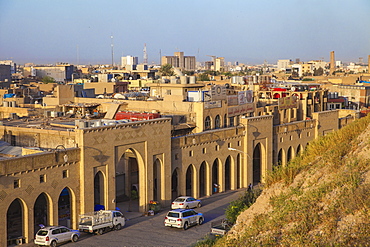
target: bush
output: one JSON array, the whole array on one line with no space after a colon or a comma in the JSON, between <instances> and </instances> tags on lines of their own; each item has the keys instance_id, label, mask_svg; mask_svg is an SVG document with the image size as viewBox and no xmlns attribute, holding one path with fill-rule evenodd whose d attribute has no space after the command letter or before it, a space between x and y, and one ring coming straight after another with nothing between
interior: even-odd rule
<instances>
[{"instance_id":1,"label":"bush","mask_svg":"<svg viewBox=\"0 0 370 247\"><path fill-rule=\"evenodd\" d=\"M251 206L256 200L261 193L263 191L259 189L253 189L247 191L236 200L231 202L225 211L225 214L227 219L230 223L235 224L237 218L241 212L242 212Z\"/></svg>"}]
</instances>

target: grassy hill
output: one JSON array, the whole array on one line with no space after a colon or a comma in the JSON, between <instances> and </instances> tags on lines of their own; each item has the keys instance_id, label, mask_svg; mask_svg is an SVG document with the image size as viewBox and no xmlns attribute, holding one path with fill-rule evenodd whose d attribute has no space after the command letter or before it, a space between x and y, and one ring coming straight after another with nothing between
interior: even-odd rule
<instances>
[{"instance_id":1,"label":"grassy hill","mask_svg":"<svg viewBox=\"0 0 370 247\"><path fill-rule=\"evenodd\" d=\"M235 225L228 235L218 240L214 246L370 246L370 126L370 116L360 119L340 130L320 138L310 143L303 155L291 161L287 166L278 168L268 176L262 193L251 207L239 215Z\"/></svg>"}]
</instances>

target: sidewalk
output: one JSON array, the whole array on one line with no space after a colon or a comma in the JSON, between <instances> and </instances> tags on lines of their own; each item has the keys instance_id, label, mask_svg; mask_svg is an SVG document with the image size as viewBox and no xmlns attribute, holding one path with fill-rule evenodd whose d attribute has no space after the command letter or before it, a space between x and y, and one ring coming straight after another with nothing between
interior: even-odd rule
<instances>
[{"instance_id":1,"label":"sidewalk","mask_svg":"<svg viewBox=\"0 0 370 247\"><path fill-rule=\"evenodd\" d=\"M124 215L127 220L129 220L137 218L143 216L143 213L139 212L138 202L136 201L126 201L122 202L116 203L116 207L120 209L120 210Z\"/></svg>"}]
</instances>

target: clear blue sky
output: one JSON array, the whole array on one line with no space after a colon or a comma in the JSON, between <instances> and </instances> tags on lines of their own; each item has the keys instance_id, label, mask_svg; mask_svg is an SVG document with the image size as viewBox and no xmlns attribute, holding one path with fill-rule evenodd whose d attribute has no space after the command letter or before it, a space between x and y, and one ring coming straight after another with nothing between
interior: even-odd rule
<instances>
[{"instance_id":1,"label":"clear blue sky","mask_svg":"<svg viewBox=\"0 0 370 247\"><path fill-rule=\"evenodd\" d=\"M232 62L237 61L250 64L261 63L265 60L269 63L276 63L278 59L294 59L299 58L303 61L318 59L329 61L330 51L335 50L336 60L357 62L362 56L365 63L370 52L370 0L194 0L181 1L177 0L18 0L0 0L0 59L11 59L20 64L28 62L41 63L49 63L64 62L86 64L111 63L111 34L113 38L115 63L119 63L121 55L139 56L139 62L143 62L143 47L146 42L149 62L159 62L160 49L162 55L172 55L176 51L184 51L186 55L197 56L198 61L211 60L205 55L216 55Z\"/></svg>"}]
</instances>

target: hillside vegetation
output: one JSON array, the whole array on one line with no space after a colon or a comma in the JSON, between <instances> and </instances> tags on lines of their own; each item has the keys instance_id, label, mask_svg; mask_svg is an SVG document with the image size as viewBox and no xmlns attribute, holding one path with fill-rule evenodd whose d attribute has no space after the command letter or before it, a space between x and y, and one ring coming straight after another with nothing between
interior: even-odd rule
<instances>
[{"instance_id":1,"label":"hillside vegetation","mask_svg":"<svg viewBox=\"0 0 370 247\"><path fill-rule=\"evenodd\" d=\"M253 205L239 215L235 225L228 235L218 240L215 246L370 246L370 219L369 215L370 201L370 116L360 119L338 131L332 133L318 139L309 144L304 154L291 161L287 166L276 169L266 178L266 183L262 193Z\"/></svg>"}]
</instances>

